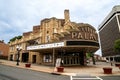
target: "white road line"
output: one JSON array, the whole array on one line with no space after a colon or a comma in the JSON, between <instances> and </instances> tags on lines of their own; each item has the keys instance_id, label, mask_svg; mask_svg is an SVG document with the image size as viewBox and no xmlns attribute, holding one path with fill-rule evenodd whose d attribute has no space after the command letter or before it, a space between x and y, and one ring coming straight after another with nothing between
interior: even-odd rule
<instances>
[{"instance_id":1,"label":"white road line","mask_svg":"<svg viewBox=\"0 0 120 80\"><path fill-rule=\"evenodd\" d=\"M94 79L104 80L103 79L97 76L94 77L96 78L88 78L90 77L84 78L86 77L82 78L75 78L75 75L73 79L73 76L70 76L70 80L79 79L77 80L82 80L86 79L84 80L88 79L87 80L91 79L95 80ZM81 77L82 77L82 76L81 75Z\"/></svg>"}]
</instances>

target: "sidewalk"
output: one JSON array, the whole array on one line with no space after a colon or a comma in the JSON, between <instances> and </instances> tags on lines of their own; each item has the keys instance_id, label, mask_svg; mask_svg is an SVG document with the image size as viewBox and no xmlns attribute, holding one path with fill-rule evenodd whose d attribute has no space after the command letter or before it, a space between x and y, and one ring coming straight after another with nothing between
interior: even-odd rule
<instances>
[{"instance_id":1,"label":"sidewalk","mask_svg":"<svg viewBox=\"0 0 120 80\"><path fill-rule=\"evenodd\" d=\"M120 69L117 67L113 66L112 67L110 63L102 62L96 62L96 65L92 65L92 63L87 65L88 66L80 66L76 67L78 66L74 67L64 67L64 72L60 73L56 72L59 74L66 75L75 75L76 73L80 75L84 75L99 76L107 76L116 75L120 75ZM35 64L31 64L31 67L30 68L26 68L25 65L25 63L20 63L20 65L18 66L16 66L16 62L12 61L2 60L0 60L0 64L6 65L14 67L22 68L27 69L38 71L46 72L49 73L53 73L54 69L54 67L50 66L46 66ZM112 74L104 74L103 71L103 67L111 67L112 69Z\"/></svg>"}]
</instances>

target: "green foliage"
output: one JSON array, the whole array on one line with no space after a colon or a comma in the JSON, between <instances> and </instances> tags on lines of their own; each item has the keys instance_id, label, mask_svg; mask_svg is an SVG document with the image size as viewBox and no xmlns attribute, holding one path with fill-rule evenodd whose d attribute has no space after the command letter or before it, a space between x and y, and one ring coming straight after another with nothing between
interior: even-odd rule
<instances>
[{"instance_id":1,"label":"green foliage","mask_svg":"<svg viewBox=\"0 0 120 80\"><path fill-rule=\"evenodd\" d=\"M9 42L13 42L17 39L21 39L23 37L21 36L16 36L12 38L12 40L11 38Z\"/></svg>"},{"instance_id":2,"label":"green foliage","mask_svg":"<svg viewBox=\"0 0 120 80\"><path fill-rule=\"evenodd\" d=\"M120 39L119 39L117 40L116 40L114 44L114 48L116 52L120 52Z\"/></svg>"},{"instance_id":3,"label":"green foliage","mask_svg":"<svg viewBox=\"0 0 120 80\"><path fill-rule=\"evenodd\" d=\"M92 57L92 53L87 53L86 55L87 59L91 58Z\"/></svg>"},{"instance_id":4,"label":"green foliage","mask_svg":"<svg viewBox=\"0 0 120 80\"><path fill-rule=\"evenodd\" d=\"M21 39L22 37L23 36L18 36L17 39Z\"/></svg>"}]
</instances>

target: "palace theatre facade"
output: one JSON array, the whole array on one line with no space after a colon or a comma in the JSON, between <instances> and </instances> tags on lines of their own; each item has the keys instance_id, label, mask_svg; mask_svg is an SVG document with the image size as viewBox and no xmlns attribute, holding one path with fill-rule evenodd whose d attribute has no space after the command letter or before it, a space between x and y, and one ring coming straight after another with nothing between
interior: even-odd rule
<instances>
[{"instance_id":1,"label":"palace theatre facade","mask_svg":"<svg viewBox=\"0 0 120 80\"><path fill-rule=\"evenodd\" d=\"M23 33L22 38L18 40L18 39L13 42L10 42L10 47L11 47L9 55L9 60L16 60L16 58L17 56L15 47L17 46L21 46L22 47L22 51L20 53L20 61L23 62L28 62L40 64L45 65L55 65L56 61L57 58L61 59L62 64L65 66L81 65L85 65L86 63L86 54L89 53L93 54L94 53L99 49L98 36L96 32L95 28L88 24L84 23L79 23L71 22L70 19L69 14L69 10L65 10L64 13L64 18L66 19L58 19L54 17L50 18L47 18L42 20L40 25L36 26L33 27L33 31L29 32Z\"/></svg>"}]
</instances>

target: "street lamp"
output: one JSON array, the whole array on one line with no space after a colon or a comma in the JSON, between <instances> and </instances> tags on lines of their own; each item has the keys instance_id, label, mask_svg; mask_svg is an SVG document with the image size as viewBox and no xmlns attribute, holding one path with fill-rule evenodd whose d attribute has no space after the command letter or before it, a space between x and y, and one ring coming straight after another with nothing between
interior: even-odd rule
<instances>
[{"instance_id":1,"label":"street lamp","mask_svg":"<svg viewBox=\"0 0 120 80\"><path fill-rule=\"evenodd\" d=\"M22 49L23 48L19 46L15 47L17 48L17 64L15 65L19 66L19 62L20 52Z\"/></svg>"}]
</instances>

